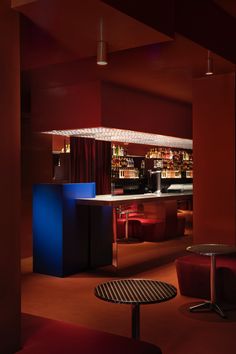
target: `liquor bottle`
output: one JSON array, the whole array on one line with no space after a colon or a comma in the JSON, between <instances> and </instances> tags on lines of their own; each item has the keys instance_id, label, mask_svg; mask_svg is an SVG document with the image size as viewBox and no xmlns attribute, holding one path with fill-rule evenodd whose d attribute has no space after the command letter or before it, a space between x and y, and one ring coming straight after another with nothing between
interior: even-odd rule
<instances>
[{"instance_id":1,"label":"liquor bottle","mask_svg":"<svg viewBox=\"0 0 236 354\"><path fill-rule=\"evenodd\" d=\"M112 148L112 155L115 156L116 154L116 147L113 143Z\"/></svg>"},{"instance_id":2,"label":"liquor bottle","mask_svg":"<svg viewBox=\"0 0 236 354\"><path fill-rule=\"evenodd\" d=\"M116 155L118 158L119 154L119 147L120 146L116 145Z\"/></svg>"}]
</instances>

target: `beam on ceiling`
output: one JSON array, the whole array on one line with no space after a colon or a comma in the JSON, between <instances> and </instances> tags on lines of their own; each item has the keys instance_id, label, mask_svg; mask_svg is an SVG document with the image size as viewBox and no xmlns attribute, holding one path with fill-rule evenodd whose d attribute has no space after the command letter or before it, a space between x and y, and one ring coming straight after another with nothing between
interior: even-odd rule
<instances>
[{"instance_id":1,"label":"beam on ceiling","mask_svg":"<svg viewBox=\"0 0 236 354\"><path fill-rule=\"evenodd\" d=\"M174 33L177 32L204 47L229 60L236 64L236 52L234 48L234 44L236 36L236 19L220 8L217 4L210 0L151 0L147 2L138 2L135 0L124 1L114 0L101 0L110 5L136 19L170 36L174 37Z\"/></svg>"},{"instance_id":2,"label":"beam on ceiling","mask_svg":"<svg viewBox=\"0 0 236 354\"><path fill-rule=\"evenodd\" d=\"M125 1L113 0L103 0L101 1L132 17L139 21L144 23L149 26L154 28L172 38L174 37L174 0L150 0L144 3L145 2L134 0Z\"/></svg>"},{"instance_id":3,"label":"beam on ceiling","mask_svg":"<svg viewBox=\"0 0 236 354\"><path fill-rule=\"evenodd\" d=\"M21 6L26 5L30 3L32 3L37 1L39 0L11 0L11 8L16 8Z\"/></svg>"},{"instance_id":4,"label":"beam on ceiling","mask_svg":"<svg viewBox=\"0 0 236 354\"><path fill-rule=\"evenodd\" d=\"M175 31L183 35L202 46L231 61L236 64L236 54L234 44L236 36L236 19L228 14L212 1L206 0L176 0L175 13Z\"/></svg>"}]
</instances>

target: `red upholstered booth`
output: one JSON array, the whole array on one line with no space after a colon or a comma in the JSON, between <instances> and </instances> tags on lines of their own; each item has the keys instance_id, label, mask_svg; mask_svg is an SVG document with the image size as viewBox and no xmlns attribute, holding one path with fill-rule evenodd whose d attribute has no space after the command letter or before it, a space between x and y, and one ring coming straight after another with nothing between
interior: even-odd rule
<instances>
[{"instance_id":1,"label":"red upholstered booth","mask_svg":"<svg viewBox=\"0 0 236 354\"><path fill-rule=\"evenodd\" d=\"M149 343L128 338L87 328L77 325L26 314L22 314L22 349L16 353L23 354L96 354L94 353L111 354L161 354L160 348L154 345Z\"/></svg>"},{"instance_id":2,"label":"red upholstered booth","mask_svg":"<svg viewBox=\"0 0 236 354\"><path fill-rule=\"evenodd\" d=\"M128 229L129 237L139 239L137 240L144 241L151 241L149 242L161 241L165 240L165 223L163 220L159 219L151 219L143 217L133 217L129 219ZM117 226L117 234L119 239L123 237L124 237L125 231L125 219L121 218L123 219L118 219Z\"/></svg>"},{"instance_id":3,"label":"red upholstered booth","mask_svg":"<svg viewBox=\"0 0 236 354\"><path fill-rule=\"evenodd\" d=\"M155 242L167 240L171 238L179 237L184 235L185 229L186 220L185 215L181 212L177 212L177 228L176 233L171 235L171 237L166 235L165 229L166 227L164 219L156 217L156 218L146 216L142 210L142 206L133 204L126 208L128 209L123 208L122 210L130 210L133 212L129 212L128 219L129 217L128 226L128 231L129 237L139 239L137 240L144 241ZM122 211L117 221L117 235L119 239L123 238L125 234L125 227L126 221L125 217L126 213Z\"/></svg>"},{"instance_id":4,"label":"red upholstered booth","mask_svg":"<svg viewBox=\"0 0 236 354\"><path fill-rule=\"evenodd\" d=\"M199 298L210 299L210 257L192 254L177 258L175 262L180 292L182 295ZM236 303L236 256L216 256L216 287L217 301L221 301L231 303Z\"/></svg>"}]
</instances>

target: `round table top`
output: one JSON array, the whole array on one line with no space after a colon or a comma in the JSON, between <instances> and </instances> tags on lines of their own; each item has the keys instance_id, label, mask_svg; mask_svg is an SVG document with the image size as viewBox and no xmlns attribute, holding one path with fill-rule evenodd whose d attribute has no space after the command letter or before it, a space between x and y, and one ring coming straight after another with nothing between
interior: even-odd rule
<instances>
[{"instance_id":1,"label":"round table top","mask_svg":"<svg viewBox=\"0 0 236 354\"><path fill-rule=\"evenodd\" d=\"M177 290L173 285L163 282L159 281L142 279L120 279L99 284L95 289L95 296L105 301L116 303L125 304L147 304L161 302L169 300L177 295Z\"/></svg>"},{"instance_id":2,"label":"round table top","mask_svg":"<svg viewBox=\"0 0 236 354\"><path fill-rule=\"evenodd\" d=\"M196 244L198 245L194 245L187 247L187 251L188 251L202 255L212 256L213 255L221 255L225 254L236 253L236 247L230 245L222 244Z\"/></svg>"}]
</instances>

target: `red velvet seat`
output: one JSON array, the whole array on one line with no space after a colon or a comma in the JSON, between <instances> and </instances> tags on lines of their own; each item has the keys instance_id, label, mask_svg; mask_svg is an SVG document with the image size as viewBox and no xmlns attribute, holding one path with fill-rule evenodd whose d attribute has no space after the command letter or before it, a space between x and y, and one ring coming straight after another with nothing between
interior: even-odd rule
<instances>
[{"instance_id":1,"label":"red velvet seat","mask_svg":"<svg viewBox=\"0 0 236 354\"><path fill-rule=\"evenodd\" d=\"M161 241L165 239L165 223L162 219L157 219L139 218L139 219L141 226L140 236L141 240L146 241L152 242Z\"/></svg>"},{"instance_id":2,"label":"red velvet seat","mask_svg":"<svg viewBox=\"0 0 236 354\"><path fill-rule=\"evenodd\" d=\"M93 354L97 353L108 354L161 354L160 348L150 343L139 341L129 338L107 333L77 325L30 315L24 314L22 316L22 349L16 353L23 354Z\"/></svg>"},{"instance_id":3,"label":"red velvet seat","mask_svg":"<svg viewBox=\"0 0 236 354\"><path fill-rule=\"evenodd\" d=\"M152 242L168 240L170 238L166 236L165 229L165 221L161 219L142 218L138 218L138 219L141 223L141 239L144 241L148 241ZM182 213L178 213L177 218L177 230L176 234L173 234L171 238L179 237L184 235L185 229L185 217Z\"/></svg>"},{"instance_id":4,"label":"red velvet seat","mask_svg":"<svg viewBox=\"0 0 236 354\"><path fill-rule=\"evenodd\" d=\"M157 219L139 218L135 218L129 219L128 232L130 237L139 239L141 241L147 241L151 242L162 241L165 239L165 225L164 221ZM117 234L119 239L123 237L124 237L125 231L125 219L118 219L117 226Z\"/></svg>"},{"instance_id":5,"label":"red velvet seat","mask_svg":"<svg viewBox=\"0 0 236 354\"><path fill-rule=\"evenodd\" d=\"M182 295L199 298L210 299L210 257L206 256L194 255L195 254L180 257L175 261L178 280L180 292ZM217 300L232 303L236 303L236 257L224 256L216 256L216 288Z\"/></svg>"},{"instance_id":6,"label":"red velvet seat","mask_svg":"<svg viewBox=\"0 0 236 354\"><path fill-rule=\"evenodd\" d=\"M160 219L156 219L140 217L135 217L129 218L128 231L129 237L136 238L142 241L156 242L161 241L167 240L170 238L165 235L165 224L164 220ZM175 235L173 234L171 238L179 237L184 235L185 229L185 216L179 212L177 223L177 231ZM117 232L118 238L124 237L125 233L125 219L121 218L123 219L118 219L117 224Z\"/></svg>"},{"instance_id":7,"label":"red velvet seat","mask_svg":"<svg viewBox=\"0 0 236 354\"><path fill-rule=\"evenodd\" d=\"M177 274L180 293L183 295L193 297L208 299L210 298L210 258L206 256L191 255L189 255L177 258L175 262Z\"/></svg>"},{"instance_id":8,"label":"red velvet seat","mask_svg":"<svg viewBox=\"0 0 236 354\"><path fill-rule=\"evenodd\" d=\"M184 214L180 212L181 213L177 213L177 237L179 237L184 236L186 223L186 218Z\"/></svg>"},{"instance_id":9,"label":"red velvet seat","mask_svg":"<svg viewBox=\"0 0 236 354\"><path fill-rule=\"evenodd\" d=\"M135 239L140 239L140 232L141 230L140 225L139 218L142 214L142 206L135 203L127 205L121 205L117 210L119 216L117 220L117 238L119 239L126 238L128 242L128 238ZM128 223L128 234L126 234L126 223Z\"/></svg>"},{"instance_id":10,"label":"red velvet seat","mask_svg":"<svg viewBox=\"0 0 236 354\"><path fill-rule=\"evenodd\" d=\"M129 219L128 226L128 233L129 237L134 238L140 239L141 241L141 224L139 220L135 219ZM124 238L125 236L125 227L126 219L122 218L121 218L117 220L117 238L120 239Z\"/></svg>"},{"instance_id":11,"label":"red velvet seat","mask_svg":"<svg viewBox=\"0 0 236 354\"><path fill-rule=\"evenodd\" d=\"M165 221L160 218L154 218L146 217L142 213L142 209L137 205L133 205L125 208L124 207L120 209L121 215L122 217L118 218L117 223L117 235L118 239L124 238L125 232L125 225L126 221L125 216L125 212L130 210L129 214L128 229L128 233L129 237L138 239L142 241L156 242L160 241L169 240L167 239L183 236L185 232L185 228L186 220L184 213L180 212L177 213L177 231L174 227L172 234L168 236L165 232Z\"/></svg>"}]
</instances>

